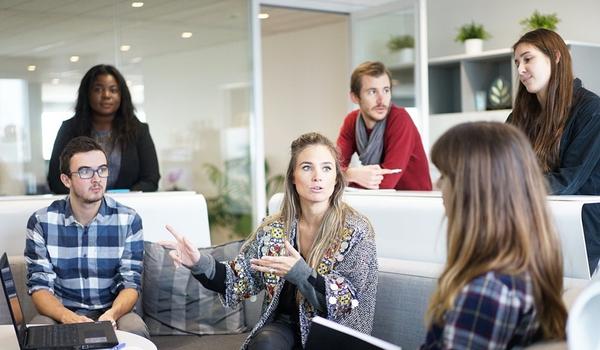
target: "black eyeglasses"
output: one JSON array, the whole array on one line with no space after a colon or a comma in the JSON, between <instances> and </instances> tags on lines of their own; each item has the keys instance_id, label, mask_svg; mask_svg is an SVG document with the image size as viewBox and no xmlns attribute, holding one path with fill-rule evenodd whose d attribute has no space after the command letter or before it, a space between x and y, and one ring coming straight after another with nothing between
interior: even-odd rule
<instances>
[{"instance_id":1,"label":"black eyeglasses","mask_svg":"<svg viewBox=\"0 0 600 350\"><path fill-rule=\"evenodd\" d=\"M94 169L90 167L81 167L75 172L71 172L69 175L77 174L81 179L89 179L93 177L95 172L99 177L103 178L107 178L109 175L109 170L108 166L104 165L103 165L99 167L95 169Z\"/></svg>"}]
</instances>

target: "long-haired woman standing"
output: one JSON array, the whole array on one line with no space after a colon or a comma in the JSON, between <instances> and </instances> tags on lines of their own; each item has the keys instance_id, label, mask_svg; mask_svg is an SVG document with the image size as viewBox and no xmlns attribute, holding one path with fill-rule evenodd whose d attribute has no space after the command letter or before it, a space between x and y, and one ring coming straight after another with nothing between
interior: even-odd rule
<instances>
[{"instance_id":1,"label":"long-haired woman standing","mask_svg":"<svg viewBox=\"0 0 600 350\"><path fill-rule=\"evenodd\" d=\"M82 79L79 87L74 116L63 122L56 137L50 161L47 180L51 191L55 193L68 193L68 189L60 182L60 170L59 157L66 144L72 139L78 136L88 136L93 138L103 147L108 159L109 175L107 185L107 189L127 189L137 191L156 191L160 177L156 152L147 124L141 122L136 116L130 93L124 78L114 66L100 64L89 69Z\"/></svg>"},{"instance_id":2,"label":"long-haired woman standing","mask_svg":"<svg viewBox=\"0 0 600 350\"><path fill-rule=\"evenodd\" d=\"M555 32L544 29L538 29L525 34L513 45L514 55L520 81L514 108L507 121L523 131L529 139L549 184L551 194L564 195L600 195L600 97L582 87L581 79L574 79L570 53L563 39ZM583 207L582 218L591 273L596 269L600 255L600 204L588 204Z\"/></svg>"},{"instance_id":3,"label":"long-haired woman standing","mask_svg":"<svg viewBox=\"0 0 600 350\"><path fill-rule=\"evenodd\" d=\"M502 123L479 122L458 125L442 135L432 148L432 160L441 173L438 185L442 192L447 219L447 262L431 300L427 315L429 329L424 349L501 349L526 346L541 339L564 339L565 333L566 310L561 298L563 279L562 259L560 245L547 211L545 182L534 154L525 135L514 127Z\"/></svg>"}]
</instances>

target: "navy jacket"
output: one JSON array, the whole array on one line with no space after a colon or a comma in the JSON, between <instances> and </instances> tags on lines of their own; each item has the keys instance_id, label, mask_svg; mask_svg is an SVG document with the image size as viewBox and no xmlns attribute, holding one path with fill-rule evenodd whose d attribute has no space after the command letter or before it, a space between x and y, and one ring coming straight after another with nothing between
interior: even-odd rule
<instances>
[{"instance_id":1,"label":"navy jacket","mask_svg":"<svg viewBox=\"0 0 600 350\"><path fill-rule=\"evenodd\" d=\"M581 79L575 79L573 102L569 118L560 141L559 156L560 163L559 167L545 174L549 187L550 193L556 195L600 195L600 97L594 93L582 87ZM582 218L589 264L591 274L596 269L600 256L600 204L585 204L582 211ZM506 121L511 122L512 113Z\"/></svg>"},{"instance_id":2,"label":"navy jacket","mask_svg":"<svg viewBox=\"0 0 600 350\"><path fill-rule=\"evenodd\" d=\"M574 79L574 90L573 105L570 116L561 139L559 154L560 163L559 167L546 174L552 194L561 195L600 195L600 97L594 93L582 87L580 79ZM583 206L582 219L591 274L596 269L600 255L600 204L587 204Z\"/></svg>"}]
</instances>

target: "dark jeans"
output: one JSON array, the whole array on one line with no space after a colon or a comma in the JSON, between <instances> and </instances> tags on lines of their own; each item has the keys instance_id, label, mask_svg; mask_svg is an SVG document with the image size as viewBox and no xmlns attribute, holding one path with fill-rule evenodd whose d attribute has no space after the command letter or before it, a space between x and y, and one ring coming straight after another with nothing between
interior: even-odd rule
<instances>
[{"instance_id":1,"label":"dark jeans","mask_svg":"<svg viewBox=\"0 0 600 350\"><path fill-rule=\"evenodd\" d=\"M253 350L291 350L302 349L301 338L299 330L299 325L291 319L290 315L281 314L276 315L275 319L261 328L252 339L248 345L248 349Z\"/></svg>"}]
</instances>

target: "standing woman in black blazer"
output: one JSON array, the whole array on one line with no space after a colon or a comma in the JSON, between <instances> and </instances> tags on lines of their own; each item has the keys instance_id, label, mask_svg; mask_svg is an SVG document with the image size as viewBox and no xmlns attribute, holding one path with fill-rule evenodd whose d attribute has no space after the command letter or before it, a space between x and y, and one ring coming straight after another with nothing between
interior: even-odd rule
<instances>
[{"instance_id":1,"label":"standing woman in black blazer","mask_svg":"<svg viewBox=\"0 0 600 350\"><path fill-rule=\"evenodd\" d=\"M160 177L156 152L154 144L149 132L148 125L139 121L135 114L131 96L125 80L119 71L113 66L101 64L91 68L82 79L78 92L78 97L73 117L63 122L59 130L54 144L49 166L48 177L48 183L52 192L59 194L66 194L69 190L60 182L59 157L66 144L73 138L79 136L88 136L93 138L101 144L108 157L109 174L107 189L128 189L134 191L156 191Z\"/></svg>"}]
</instances>

